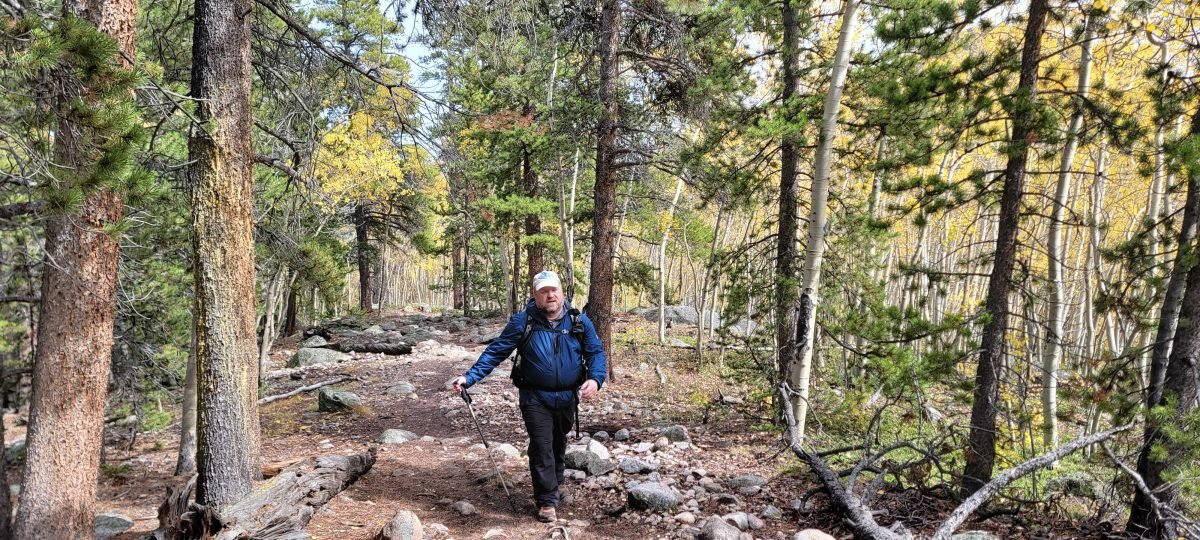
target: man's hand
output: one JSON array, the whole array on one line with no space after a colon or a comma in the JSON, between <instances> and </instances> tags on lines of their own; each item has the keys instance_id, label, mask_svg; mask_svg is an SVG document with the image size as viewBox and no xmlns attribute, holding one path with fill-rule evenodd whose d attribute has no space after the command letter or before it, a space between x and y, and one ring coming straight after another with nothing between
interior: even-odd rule
<instances>
[{"instance_id":1,"label":"man's hand","mask_svg":"<svg viewBox=\"0 0 1200 540\"><path fill-rule=\"evenodd\" d=\"M585 400L590 400L598 394L598 384L594 379L589 379L580 388L581 397Z\"/></svg>"},{"instance_id":2,"label":"man's hand","mask_svg":"<svg viewBox=\"0 0 1200 540\"><path fill-rule=\"evenodd\" d=\"M453 381L453 388L456 393L460 393L467 387L466 380L465 376L460 376Z\"/></svg>"}]
</instances>

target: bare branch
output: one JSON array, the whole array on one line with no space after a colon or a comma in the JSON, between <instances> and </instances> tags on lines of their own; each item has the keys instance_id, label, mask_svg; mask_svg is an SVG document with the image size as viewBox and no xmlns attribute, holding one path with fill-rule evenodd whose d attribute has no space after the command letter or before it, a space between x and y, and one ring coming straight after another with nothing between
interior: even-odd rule
<instances>
[{"instance_id":1,"label":"bare branch","mask_svg":"<svg viewBox=\"0 0 1200 540\"><path fill-rule=\"evenodd\" d=\"M44 203L40 201L31 201L0 206L0 220L8 220L16 217L39 212L43 209Z\"/></svg>"},{"instance_id":2,"label":"bare branch","mask_svg":"<svg viewBox=\"0 0 1200 540\"><path fill-rule=\"evenodd\" d=\"M354 378L350 376L342 376L342 377L306 386L303 386L288 392L281 394L264 397L258 400L258 404L261 405L288 398L296 395L323 387L328 385L335 384Z\"/></svg>"},{"instance_id":3,"label":"bare branch","mask_svg":"<svg viewBox=\"0 0 1200 540\"><path fill-rule=\"evenodd\" d=\"M1134 428L1134 422L1125 425L1077 439L1070 443L1036 457L1006 471L982 487L959 505L935 532L932 540L948 540L959 526L981 505L1010 483L1036 470L1046 467L1071 453L1084 447L1104 441L1116 434Z\"/></svg>"},{"instance_id":4,"label":"bare branch","mask_svg":"<svg viewBox=\"0 0 1200 540\"><path fill-rule=\"evenodd\" d=\"M0 304L7 303L40 303L41 299L39 296L31 295L7 295L3 296L0 296Z\"/></svg>"}]
</instances>

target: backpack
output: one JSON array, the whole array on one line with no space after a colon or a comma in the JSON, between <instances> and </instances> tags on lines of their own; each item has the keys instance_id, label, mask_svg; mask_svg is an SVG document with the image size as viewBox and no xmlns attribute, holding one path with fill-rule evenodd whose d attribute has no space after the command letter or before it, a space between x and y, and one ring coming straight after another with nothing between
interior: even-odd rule
<instances>
[{"instance_id":1,"label":"backpack","mask_svg":"<svg viewBox=\"0 0 1200 540\"><path fill-rule=\"evenodd\" d=\"M529 388L522 370L524 364L521 350L528 342L532 334L535 330L531 324L527 316L522 337L518 342L515 352L514 365L511 371L512 382L518 388ZM582 349L586 328L582 322L581 313L577 308L571 308L567 313L571 320L571 329L569 333L578 340ZM585 381L588 375L588 368L587 361L581 357L583 364L583 377L570 387L562 389L544 389L547 390L558 390L575 389Z\"/></svg>"}]
</instances>

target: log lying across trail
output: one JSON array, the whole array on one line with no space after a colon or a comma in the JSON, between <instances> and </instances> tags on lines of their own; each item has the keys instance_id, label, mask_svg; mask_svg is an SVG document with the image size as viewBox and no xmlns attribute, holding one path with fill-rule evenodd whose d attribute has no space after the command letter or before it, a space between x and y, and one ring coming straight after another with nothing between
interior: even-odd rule
<instances>
[{"instance_id":1,"label":"log lying across trail","mask_svg":"<svg viewBox=\"0 0 1200 540\"><path fill-rule=\"evenodd\" d=\"M147 540L194 540L212 538L218 540L253 539L266 540L296 540L309 537L304 528L318 509L370 470L376 461L375 450L349 456L333 455L310 458L285 469L278 475L257 485L246 497L218 511L194 503L187 505L195 486L195 477L181 490L169 489L167 499L159 509L159 528Z\"/></svg>"}]
</instances>

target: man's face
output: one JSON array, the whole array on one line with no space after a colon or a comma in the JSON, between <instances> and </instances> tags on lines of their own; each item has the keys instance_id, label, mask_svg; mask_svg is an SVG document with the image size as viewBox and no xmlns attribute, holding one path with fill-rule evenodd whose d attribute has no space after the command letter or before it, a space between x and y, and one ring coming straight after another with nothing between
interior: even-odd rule
<instances>
[{"instance_id":1,"label":"man's face","mask_svg":"<svg viewBox=\"0 0 1200 540\"><path fill-rule=\"evenodd\" d=\"M537 290L534 294L534 298L536 306L548 315L553 316L557 315L561 310L563 306L563 294L560 288L551 286L547 286Z\"/></svg>"}]
</instances>

